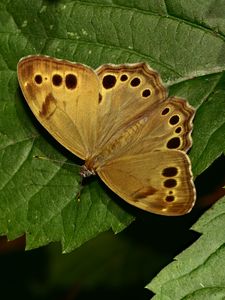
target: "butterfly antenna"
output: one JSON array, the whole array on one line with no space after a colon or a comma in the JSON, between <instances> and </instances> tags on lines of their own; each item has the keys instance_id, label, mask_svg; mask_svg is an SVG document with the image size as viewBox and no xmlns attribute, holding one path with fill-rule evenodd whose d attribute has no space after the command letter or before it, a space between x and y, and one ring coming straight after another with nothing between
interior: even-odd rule
<instances>
[{"instance_id":1,"label":"butterfly antenna","mask_svg":"<svg viewBox=\"0 0 225 300\"><path fill-rule=\"evenodd\" d=\"M64 164L70 165L74 166L75 164L62 161L54 159L47 157L36 155L34 155L33 158L38 159L46 160L59 163Z\"/></svg>"},{"instance_id":2,"label":"butterfly antenna","mask_svg":"<svg viewBox=\"0 0 225 300\"><path fill-rule=\"evenodd\" d=\"M83 182L83 176L80 175L80 178L78 182L78 191L75 197L75 201L76 199L79 203L80 202L81 194L84 187Z\"/></svg>"},{"instance_id":3,"label":"butterfly antenna","mask_svg":"<svg viewBox=\"0 0 225 300\"><path fill-rule=\"evenodd\" d=\"M84 177L80 174L80 176L78 182L78 191L75 196L75 201L76 199L79 203L80 201L80 199L82 191L84 187L83 182ZM36 155L34 155L33 158L38 159L46 160L62 164L65 164L75 166L75 164L61 161L60 160L52 159L48 157Z\"/></svg>"}]
</instances>

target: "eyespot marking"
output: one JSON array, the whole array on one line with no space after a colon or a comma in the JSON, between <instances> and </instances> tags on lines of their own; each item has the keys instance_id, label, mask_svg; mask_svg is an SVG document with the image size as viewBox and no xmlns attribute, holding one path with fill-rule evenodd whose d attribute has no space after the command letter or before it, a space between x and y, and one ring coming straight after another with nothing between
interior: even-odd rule
<instances>
[{"instance_id":1,"label":"eyespot marking","mask_svg":"<svg viewBox=\"0 0 225 300\"><path fill-rule=\"evenodd\" d=\"M176 133L180 133L182 129L180 126L176 128L175 131Z\"/></svg>"},{"instance_id":2,"label":"eyespot marking","mask_svg":"<svg viewBox=\"0 0 225 300\"><path fill-rule=\"evenodd\" d=\"M173 177L177 175L178 171L179 170L175 167L169 167L165 168L162 172L162 175L165 177Z\"/></svg>"},{"instance_id":3,"label":"eyespot marking","mask_svg":"<svg viewBox=\"0 0 225 300\"><path fill-rule=\"evenodd\" d=\"M145 89L142 93L142 96L145 97L145 98L150 96L151 95L151 91L149 89Z\"/></svg>"},{"instance_id":4,"label":"eyespot marking","mask_svg":"<svg viewBox=\"0 0 225 300\"><path fill-rule=\"evenodd\" d=\"M54 74L52 78L52 82L54 86L60 86L62 83L62 79L61 75L57 74Z\"/></svg>"},{"instance_id":5,"label":"eyespot marking","mask_svg":"<svg viewBox=\"0 0 225 300\"><path fill-rule=\"evenodd\" d=\"M34 81L37 83L35 84L39 84L38 85L42 83L43 80L41 75L40 74L36 74L34 78Z\"/></svg>"},{"instance_id":6,"label":"eyespot marking","mask_svg":"<svg viewBox=\"0 0 225 300\"><path fill-rule=\"evenodd\" d=\"M172 125L176 125L179 121L180 119L178 115L174 115L170 118L169 123Z\"/></svg>"},{"instance_id":7,"label":"eyespot marking","mask_svg":"<svg viewBox=\"0 0 225 300\"><path fill-rule=\"evenodd\" d=\"M69 89L75 89L77 85L77 77L73 74L67 74L65 80L66 87Z\"/></svg>"},{"instance_id":8,"label":"eyespot marking","mask_svg":"<svg viewBox=\"0 0 225 300\"><path fill-rule=\"evenodd\" d=\"M116 82L116 77L113 75L108 75L104 76L104 77L102 81L103 86L105 89L109 89L115 86Z\"/></svg>"},{"instance_id":9,"label":"eyespot marking","mask_svg":"<svg viewBox=\"0 0 225 300\"><path fill-rule=\"evenodd\" d=\"M175 138L171 138L167 143L167 148L170 149L177 149L180 145L181 141L180 143L180 138L178 137L173 137Z\"/></svg>"},{"instance_id":10,"label":"eyespot marking","mask_svg":"<svg viewBox=\"0 0 225 300\"><path fill-rule=\"evenodd\" d=\"M168 114L170 110L169 109L167 106L162 112L161 114L164 115Z\"/></svg>"},{"instance_id":11,"label":"eyespot marking","mask_svg":"<svg viewBox=\"0 0 225 300\"><path fill-rule=\"evenodd\" d=\"M168 202L173 202L175 199L175 197L173 196L168 196L164 199Z\"/></svg>"},{"instance_id":12,"label":"eyespot marking","mask_svg":"<svg viewBox=\"0 0 225 300\"><path fill-rule=\"evenodd\" d=\"M177 185L177 181L174 179L168 179L164 181L164 187L169 188L175 187Z\"/></svg>"},{"instance_id":13,"label":"eyespot marking","mask_svg":"<svg viewBox=\"0 0 225 300\"><path fill-rule=\"evenodd\" d=\"M126 81L128 78L129 77L125 74L123 74L122 76L121 74L120 80L122 81Z\"/></svg>"},{"instance_id":14,"label":"eyespot marking","mask_svg":"<svg viewBox=\"0 0 225 300\"><path fill-rule=\"evenodd\" d=\"M131 86L134 87L138 87L136 86L140 85L141 81L138 77L136 77L132 79L130 83Z\"/></svg>"}]
</instances>

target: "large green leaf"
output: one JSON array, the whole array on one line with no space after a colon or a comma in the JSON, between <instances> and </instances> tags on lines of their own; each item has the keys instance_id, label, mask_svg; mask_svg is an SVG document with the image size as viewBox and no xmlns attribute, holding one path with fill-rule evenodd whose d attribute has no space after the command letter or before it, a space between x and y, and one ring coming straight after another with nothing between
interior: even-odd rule
<instances>
[{"instance_id":1,"label":"large green leaf","mask_svg":"<svg viewBox=\"0 0 225 300\"><path fill-rule=\"evenodd\" d=\"M225 236L224 232L225 224L225 220L224 216L225 212L225 196L200 218L200 220L192 228L202 234L202 235L192 246L176 257L176 261L172 263L161 271L147 287L157 294L153 298L154 300L185 299L224 299L225 295L225 274L224 270L225 252Z\"/></svg>"},{"instance_id":2,"label":"large green leaf","mask_svg":"<svg viewBox=\"0 0 225 300\"><path fill-rule=\"evenodd\" d=\"M220 16L224 8L223 1L166 1L133 1L111 0L79 1L0 0L0 159L1 163L0 178L0 233L7 235L9 239L13 239L26 232L28 249L40 246L53 241L61 241L66 253L103 231L112 228L115 233L125 228L134 218L129 212L130 207L117 198L95 179L86 183L79 202L77 195L80 189L79 167L66 165L65 161L78 162L52 139L37 122L27 107L18 86L16 70L17 63L20 58L29 54L39 53L81 62L94 68L104 63L119 63L145 61L160 72L165 83L171 88L170 93L187 98L197 110L193 135L194 145L190 153L193 164L194 175L198 175L210 165L224 150L225 142L223 138L224 133L225 115L224 73L225 67L224 18ZM33 155L41 155L60 160L60 162L33 159Z\"/></svg>"}]
</instances>

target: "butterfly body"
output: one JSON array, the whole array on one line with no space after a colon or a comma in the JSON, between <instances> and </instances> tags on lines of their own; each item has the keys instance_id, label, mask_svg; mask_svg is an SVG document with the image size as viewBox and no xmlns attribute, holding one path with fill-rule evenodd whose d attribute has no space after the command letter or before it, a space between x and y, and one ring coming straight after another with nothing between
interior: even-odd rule
<instances>
[{"instance_id":1,"label":"butterfly body","mask_svg":"<svg viewBox=\"0 0 225 300\"><path fill-rule=\"evenodd\" d=\"M18 65L18 74L19 82L27 103L40 123L49 131L52 136L70 151L85 161L84 165L81 169L81 175L85 177L97 174L112 190L129 203L142 209L152 212L165 215L180 215L190 211L195 201L195 191L192 178L190 161L186 153L191 146L192 121L194 114L194 109L183 99L176 97L167 98L167 92L161 81L159 74L144 63L121 65L103 65L95 71L84 65L39 55L23 58Z\"/></svg>"}]
</instances>

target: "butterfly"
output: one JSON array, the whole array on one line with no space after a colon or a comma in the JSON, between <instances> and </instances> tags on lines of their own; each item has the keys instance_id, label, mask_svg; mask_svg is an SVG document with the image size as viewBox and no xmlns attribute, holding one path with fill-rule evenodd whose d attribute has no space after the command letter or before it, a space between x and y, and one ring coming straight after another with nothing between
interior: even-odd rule
<instances>
[{"instance_id":1,"label":"butterfly","mask_svg":"<svg viewBox=\"0 0 225 300\"><path fill-rule=\"evenodd\" d=\"M191 134L193 125L192 123L195 111L186 100L176 97L169 97L158 73L149 67L147 63L125 64L116 65L110 64L104 64L96 70L82 64L40 55L33 55L21 59L18 64L18 78L20 86L27 103L35 116L45 129L62 145L85 162L81 169L80 174L84 177L97 174L109 188L127 202L143 210L158 214L171 216L182 215L190 211L195 203L195 191L190 160L186 153L192 145Z\"/></svg>"}]
</instances>

